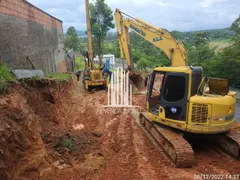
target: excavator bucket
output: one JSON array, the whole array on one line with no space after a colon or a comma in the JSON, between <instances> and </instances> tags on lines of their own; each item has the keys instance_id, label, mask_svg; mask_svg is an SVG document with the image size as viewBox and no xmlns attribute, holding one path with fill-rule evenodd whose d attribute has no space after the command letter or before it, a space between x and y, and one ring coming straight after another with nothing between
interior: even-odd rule
<instances>
[{"instance_id":1,"label":"excavator bucket","mask_svg":"<svg viewBox=\"0 0 240 180\"><path fill-rule=\"evenodd\" d=\"M134 86L136 86L137 89L143 88L144 86L144 81L143 77L139 74L135 73L132 73L129 78Z\"/></svg>"}]
</instances>

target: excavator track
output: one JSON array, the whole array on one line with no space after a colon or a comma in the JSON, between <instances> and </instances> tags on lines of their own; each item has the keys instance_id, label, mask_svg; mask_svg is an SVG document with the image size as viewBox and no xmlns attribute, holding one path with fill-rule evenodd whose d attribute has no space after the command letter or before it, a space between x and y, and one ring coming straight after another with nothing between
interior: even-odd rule
<instances>
[{"instance_id":1,"label":"excavator track","mask_svg":"<svg viewBox=\"0 0 240 180\"><path fill-rule=\"evenodd\" d=\"M232 156L239 160L240 158L240 133L235 131L236 130L232 129L227 132L226 133L217 135L214 140L218 144L216 145L225 151L225 152L231 156Z\"/></svg>"},{"instance_id":2,"label":"excavator track","mask_svg":"<svg viewBox=\"0 0 240 180\"><path fill-rule=\"evenodd\" d=\"M162 148L169 157L176 167L191 167L195 164L194 157L194 153L192 148L190 144L183 138L183 134L181 132L175 131L167 127L164 127L154 122L153 122L147 118L146 113L141 113L140 116L140 123L144 129L146 129L149 133L154 139Z\"/></svg>"}]
</instances>

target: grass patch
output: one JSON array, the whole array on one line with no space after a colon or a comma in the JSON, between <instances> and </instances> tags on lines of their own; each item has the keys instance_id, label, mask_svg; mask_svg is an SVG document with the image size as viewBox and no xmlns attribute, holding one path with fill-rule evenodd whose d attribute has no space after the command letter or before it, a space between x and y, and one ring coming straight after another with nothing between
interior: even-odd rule
<instances>
[{"instance_id":1,"label":"grass patch","mask_svg":"<svg viewBox=\"0 0 240 180\"><path fill-rule=\"evenodd\" d=\"M75 72L79 70L82 70L82 72L85 68L85 62L83 58L79 56L76 56L75 59ZM95 69L96 68L99 68L99 64L94 64Z\"/></svg>"},{"instance_id":2,"label":"grass patch","mask_svg":"<svg viewBox=\"0 0 240 180\"><path fill-rule=\"evenodd\" d=\"M8 90L8 84L9 82L13 82L17 80L15 76L12 73L7 67L6 65L1 65L0 68L0 95L6 93Z\"/></svg>"},{"instance_id":3,"label":"grass patch","mask_svg":"<svg viewBox=\"0 0 240 180\"><path fill-rule=\"evenodd\" d=\"M209 45L211 49L215 49L215 53L221 52L223 49L231 45L233 43L229 40L215 40L217 41L213 41L209 42Z\"/></svg>"},{"instance_id":4,"label":"grass patch","mask_svg":"<svg viewBox=\"0 0 240 180\"><path fill-rule=\"evenodd\" d=\"M65 145L70 151L71 153L73 150L73 144L71 139L69 138L68 137L65 141Z\"/></svg>"},{"instance_id":5,"label":"grass patch","mask_svg":"<svg viewBox=\"0 0 240 180\"><path fill-rule=\"evenodd\" d=\"M70 79L71 75L70 74L62 73L57 73L55 74L47 74L46 73L45 78L48 78L58 80L66 80Z\"/></svg>"},{"instance_id":6,"label":"grass patch","mask_svg":"<svg viewBox=\"0 0 240 180\"><path fill-rule=\"evenodd\" d=\"M75 71L82 70L86 69L85 68L85 63L83 59L81 57L77 56L76 58L75 56L75 62L76 68L75 66Z\"/></svg>"},{"instance_id":7,"label":"grass patch","mask_svg":"<svg viewBox=\"0 0 240 180\"><path fill-rule=\"evenodd\" d=\"M74 146L76 141L75 137L71 136L62 136L57 138L55 144L54 142L53 148L61 154L66 152L67 150L71 152L73 152L75 148L75 146ZM43 136L42 136L42 137L46 138Z\"/></svg>"},{"instance_id":8,"label":"grass patch","mask_svg":"<svg viewBox=\"0 0 240 180\"><path fill-rule=\"evenodd\" d=\"M94 64L95 69L96 68L99 68L100 67L99 64Z\"/></svg>"},{"instance_id":9,"label":"grass patch","mask_svg":"<svg viewBox=\"0 0 240 180\"><path fill-rule=\"evenodd\" d=\"M0 65L0 77L6 81L9 82L13 82L17 80L13 73L8 69L6 65Z\"/></svg>"}]
</instances>

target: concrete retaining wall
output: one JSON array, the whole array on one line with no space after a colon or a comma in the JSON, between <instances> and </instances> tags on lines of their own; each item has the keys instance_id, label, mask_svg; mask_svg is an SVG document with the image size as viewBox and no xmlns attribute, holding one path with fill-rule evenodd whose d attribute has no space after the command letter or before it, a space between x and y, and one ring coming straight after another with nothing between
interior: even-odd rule
<instances>
[{"instance_id":1,"label":"concrete retaining wall","mask_svg":"<svg viewBox=\"0 0 240 180\"><path fill-rule=\"evenodd\" d=\"M45 73L66 72L67 68L65 57L64 46L64 37L62 27L62 22L59 20L46 13L29 3L24 0L0 0L0 51L2 59L2 63L7 64L9 68L18 69L31 69L32 67L31 63L27 59L28 56L36 69L42 69Z\"/></svg>"}]
</instances>

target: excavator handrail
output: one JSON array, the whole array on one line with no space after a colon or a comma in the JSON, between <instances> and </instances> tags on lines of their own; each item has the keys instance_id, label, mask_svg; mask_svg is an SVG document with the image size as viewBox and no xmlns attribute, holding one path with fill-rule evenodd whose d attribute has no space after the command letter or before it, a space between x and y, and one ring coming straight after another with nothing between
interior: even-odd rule
<instances>
[{"instance_id":1,"label":"excavator handrail","mask_svg":"<svg viewBox=\"0 0 240 180\"><path fill-rule=\"evenodd\" d=\"M152 25L145 22L138 18L135 18L123 12L118 9L116 9L115 13L115 17L117 32L118 35L121 54L121 58L124 59L125 56L128 65L132 70L134 69L133 65L133 61L131 55L130 41L129 34L128 30L130 29L138 35L142 37L146 40L162 50L168 57L171 62L171 66L187 66L187 51L183 44L175 38L175 37L172 33L165 29L158 28Z\"/></svg>"}]
</instances>

